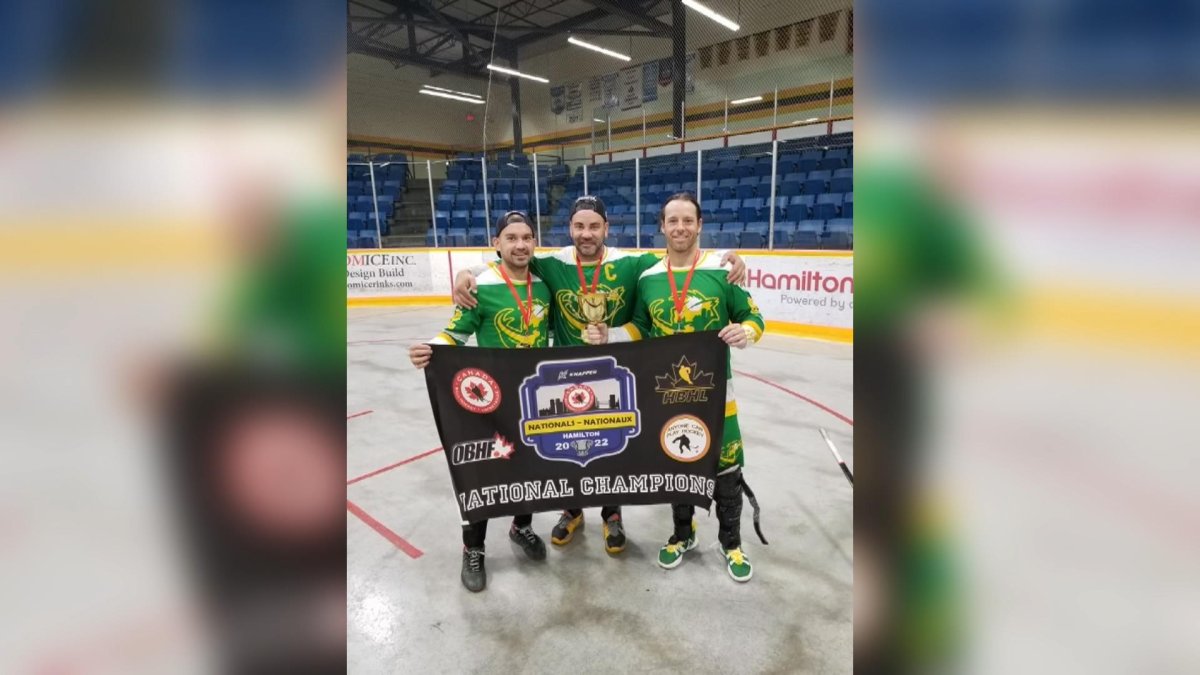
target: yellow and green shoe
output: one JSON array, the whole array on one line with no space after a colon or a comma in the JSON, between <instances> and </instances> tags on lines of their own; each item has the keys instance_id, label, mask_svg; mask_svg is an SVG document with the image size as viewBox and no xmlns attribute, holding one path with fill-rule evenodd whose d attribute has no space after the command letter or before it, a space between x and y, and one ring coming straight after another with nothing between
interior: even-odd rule
<instances>
[{"instance_id":1,"label":"yellow and green shoe","mask_svg":"<svg viewBox=\"0 0 1200 675\"><path fill-rule=\"evenodd\" d=\"M691 527L691 533L687 540L681 541L674 535L671 536L667 544L660 549L658 560L658 564L665 569L671 569L679 565L685 552L690 550L696 547L696 524L693 519Z\"/></svg>"},{"instance_id":2,"label":"yellow and green shoe","mask_svg":"<svg viewBox=\"0 0 1200 675\"><path fill-rule=\"evenodd\" d=\"M739 546L738 548L724 550L725 555L727 562L727 570L732 579L738 582L745 582L750 580L753 572L751 563Z\"/></svg>"}]
</instances>

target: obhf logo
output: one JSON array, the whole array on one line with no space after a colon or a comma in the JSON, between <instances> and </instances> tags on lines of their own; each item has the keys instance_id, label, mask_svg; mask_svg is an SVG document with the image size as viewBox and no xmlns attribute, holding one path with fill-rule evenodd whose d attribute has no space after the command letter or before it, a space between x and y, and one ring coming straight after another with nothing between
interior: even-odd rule
<instances>
[{"instance_id":1,"label":"obhf logo","mask_svg":"<svg viewBox=\"0 0 1200 675\"><path fill-rule=\"evenodd\" d=\"M494 459L509 459L516 448L502 436L498 432L493 438L466 441L456 444L452 447L450 460L453 465L459 465Z\"/></svg>"}]
</instances>

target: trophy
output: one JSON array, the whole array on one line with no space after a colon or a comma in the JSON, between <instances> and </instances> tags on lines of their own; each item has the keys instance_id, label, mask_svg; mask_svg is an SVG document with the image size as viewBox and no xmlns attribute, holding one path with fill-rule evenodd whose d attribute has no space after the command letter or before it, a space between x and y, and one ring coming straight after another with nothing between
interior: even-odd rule
<instances>
[{"instance_id":1,"label":"trophy","mask_svg":"<svg viewBox=\"0 0 1200 675\"><path fill-rule=\"evenodd\" d=\"M607 293L598 291L592 292L581 292L579 295L579 302L582 315L588 324L596 324L603 323L607 314ZM586 341L587 335L586 327L581 333L581 337Z\"/></svg>"}]
</instances>

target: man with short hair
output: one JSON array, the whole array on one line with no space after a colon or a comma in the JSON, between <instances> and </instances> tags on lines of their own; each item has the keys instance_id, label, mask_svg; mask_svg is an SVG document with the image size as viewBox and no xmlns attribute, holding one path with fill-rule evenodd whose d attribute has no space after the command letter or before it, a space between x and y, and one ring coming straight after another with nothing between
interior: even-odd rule
<instances>
[{"instance_id":1,"label":"man with short hair","mask_svg":"<svg viewBox=\"0 0 1200 675\"><path fill-rule=\"evenodd\" d=\"M637 302L629 323L610 329L604 324L589 325L588 342L592 344L626 341L684 333L719 330L718 336L731 347L744 348L760 339L766 327L761 313L746 290L729 282L715 255L701 250L699 240L703 222L700 205L691 193L677 193L669 198L660 212L660 227L667 240L667 255L658 263L641 274L638 281ZM719 526L719 539L727 560L727 571L735 581L744 582L752 577L752 565L741 548L740 521L744 487L757 513L757 504L742 479L743 449L732 382L727 387L724 431L718 463L715 496ZM671 570L680 564L685 553L696 547L696 528L693 505L672 504L674 532L659 552L658 564ZM727 380L732 378L731 362L727 362Z\"/></svg>"},{"instance_id":2,"label":"man with short hair","mask_svg":"<svg viewBox=\"0 0 1200 675\"><path fill-rule=\"evenodd\" d=\"M432 356L430 344L463 345L473 333L480 347L519 348L543 347L548 345L551 304L549 288L528 269L534 250L533 231L524 213L510 211L499 219L493 244L502 258L499 264L492 263L478 278L478 302L472 307L457 307L446 329L427 342L410 347L410 361L419 369L427 366ZM463 529L463 556L461 581L468 590L478 592L486 587L486 573L484 561L487 520L466 524ZM543 560L547 551L544 543L531 527L532 513L515 516L509 532L510 539L519 545L530 559Z\"/></svg>"}]
</instances>

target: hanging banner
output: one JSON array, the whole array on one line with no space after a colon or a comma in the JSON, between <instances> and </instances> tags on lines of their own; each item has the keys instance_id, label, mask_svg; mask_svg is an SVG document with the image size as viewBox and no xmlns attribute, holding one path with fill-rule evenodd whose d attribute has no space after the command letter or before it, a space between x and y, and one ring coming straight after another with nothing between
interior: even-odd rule
<instances>
[{"instance_id":1,"label":"hanging banner","mask_svg":"<svg viewBox=\"0 0 1200 675\"><path fill-rule=\"evenodd\" d=\"M614 73L602 76L602 107L610 109L616 108L618 104L617 80L619 74Z\"/></svg>"},{"instance_id":2,"label":"hanging banner","mask_svg":"<svg viewBox=\"0 0 1200 675\"><path fill-rule=\"evenodd\" d=\"M657 86L658 64L656 61L642 65L642 102L652 102L657 100Z\"/></svg>"},{"instance_id":3,"label":"hanging banner","mask_svg":"<svg viewBox=\"0 0 1200 675\"><path fill-rule=\"evenodd\" d=\"M560 85L558 86L553 86L550 88L551 102L551 110L553 114L558 115L564 111L565 107L565 88Z\"/></svg>"},{"instance_id":4,"label":"hanging banner","mask_svg":"<svg viewBox=\"0 0 1200 675\"><path fill-rule=\"evenodd\" d=\"M566 84L566 108L568 111L575 110L577 111L581 109L583 100L582 95L582 83L578 82Z\"/></svg>"},{"instance_id":5,"label":"hanging banner","mask_svg":"<svg viewBox=\"0 0 1200 675\"><path fill-rule=\"evenodd\" d=\"M568 114L568 123L572 124L577 123L582 119L582 82L574 82L566 85L565 100L566 98L566 110Z\"/></svg>"},{"instance_id":6,"label":"hanging banner","mask_svg":"<svg viewBox=\"0 0 1200 675\"><path fill-rule=\"evenodd\" d=\"M667 87L671 86L673 76L672 61L669 57L658 61L658 86Z\"/></svg>"},{"instance_id":7,"label":"hanging banner","mask_svg":"<svg viewBox=\"0 0 1200 675\"><path fill-rule=\"evenodd\" d=\"M620 70L620 88L619 92L621 109L626 110L640 108L642 99L641 92L641 67L633 67Z\"/></svg>"},{"instance_id":8,"label":"hanging banner","mask_svg":"<svg viewBox=\"0 0 1200 675\"><path fill-rule=\"evenodd\" d=\"M425 371L428 392L463 523L502 516L604 505L686 503L708 508L712 500L724 422L728 349L715 330L598 347L507 349L433 346L433 357Z\"/></svg>"},{"instance_id":9,"label":"hanging banner","mask_svg":"<svg viewBox=\"0 0 1200 675\"><path fill-rule=\"evenodd\" d=\"M602 82L600 77L596 76L588 79L588 102L597 102L602 100Z\"/></svg>"}]
</instances>

